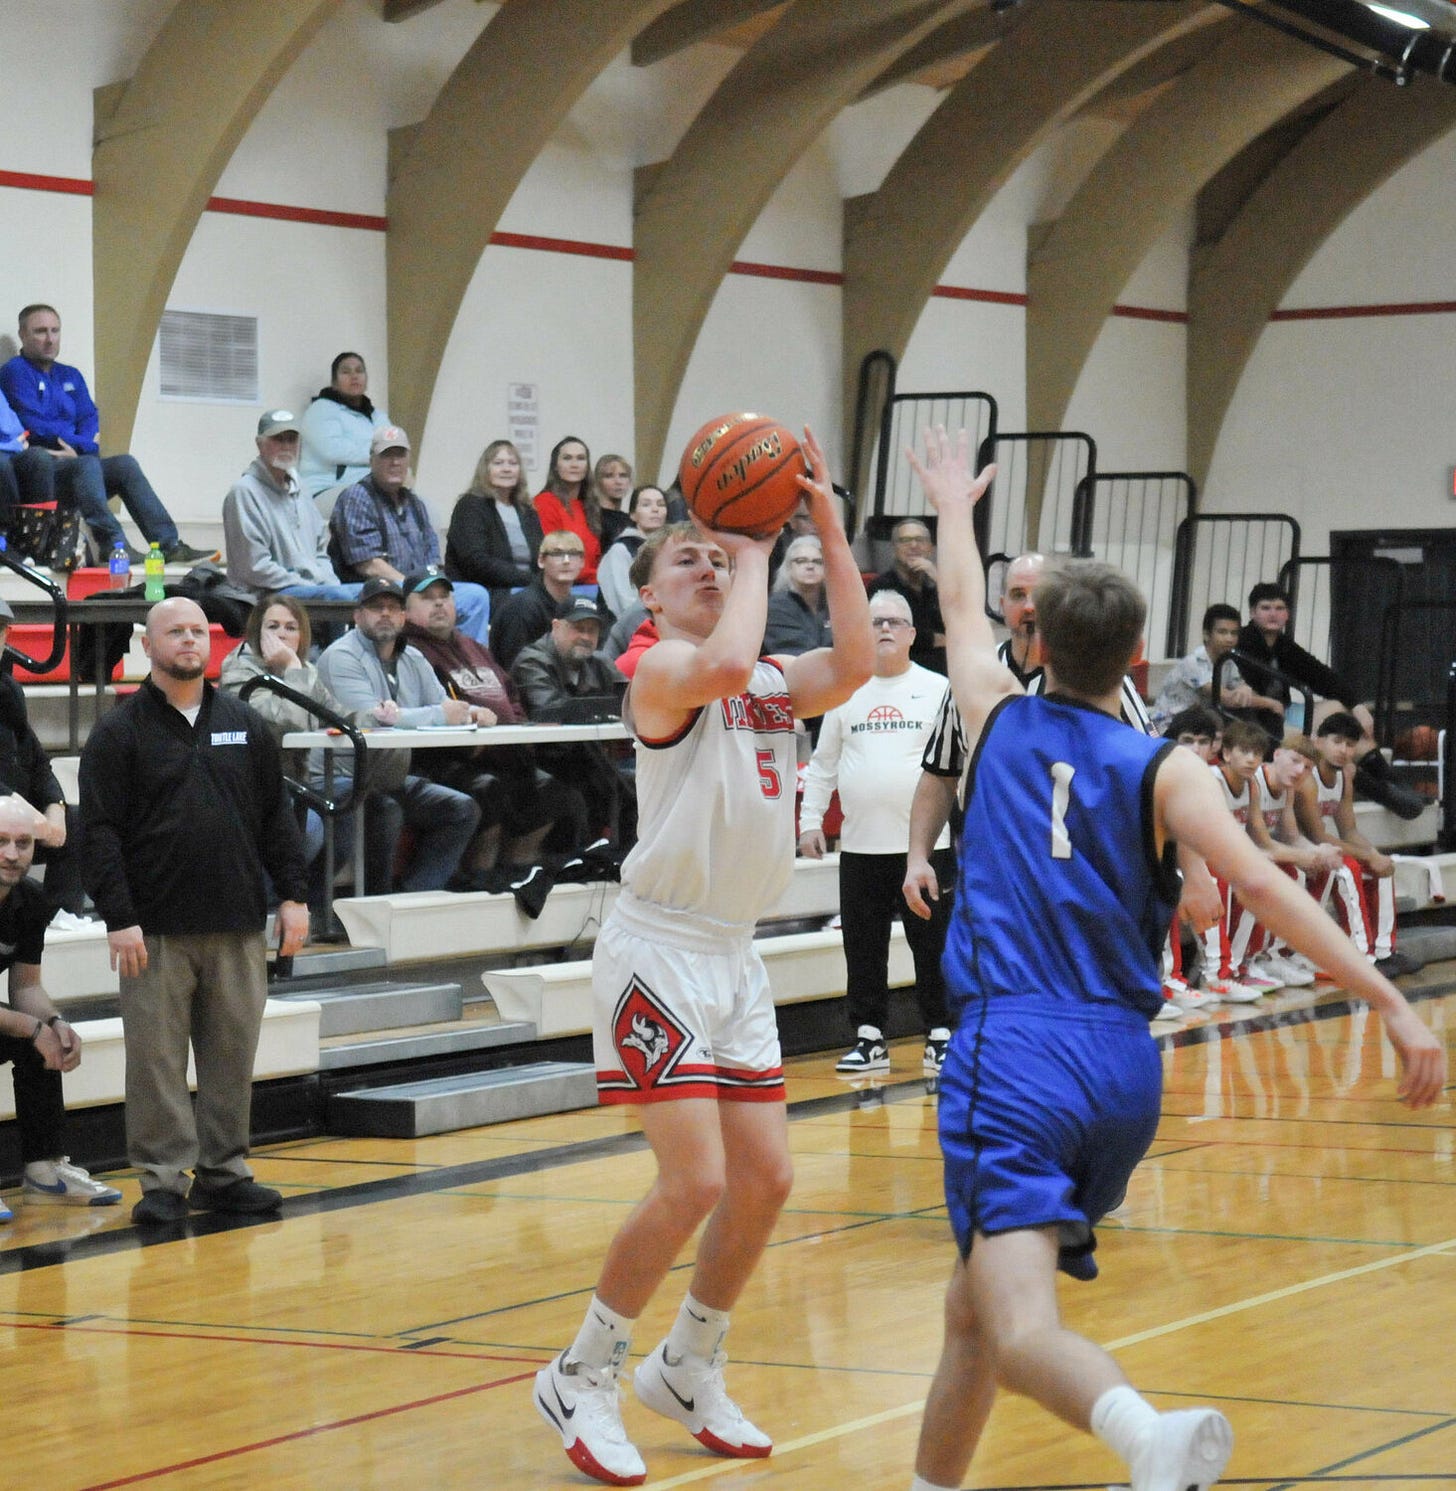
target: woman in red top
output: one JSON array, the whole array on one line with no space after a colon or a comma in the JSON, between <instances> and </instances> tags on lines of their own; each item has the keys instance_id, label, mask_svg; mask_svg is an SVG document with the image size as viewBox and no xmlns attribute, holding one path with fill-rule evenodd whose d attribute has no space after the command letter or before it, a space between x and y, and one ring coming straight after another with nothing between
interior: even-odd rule
<instances>
[{"instance_id":1,"label":"woman in red top","mask_svg":"<svg viewBox=\"0 0 1456 1491\"><path fill-rule=\"evenodd\" d=\"M545 533L570 530L581 538L586 556L578 581L584 584L594 584L602 547L600 505L591 476L591 457L586 444L577 437L567 436L556 444L551 453L546 487L535 499L535 508Z\"/></svg>"}]
</instances>

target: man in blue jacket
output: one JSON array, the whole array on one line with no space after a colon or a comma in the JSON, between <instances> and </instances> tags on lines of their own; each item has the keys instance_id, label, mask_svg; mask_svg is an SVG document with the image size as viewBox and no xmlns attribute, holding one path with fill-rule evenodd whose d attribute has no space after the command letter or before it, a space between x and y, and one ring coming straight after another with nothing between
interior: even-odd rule
<instances>
[{"instance_id":1,"label":"man in blue jacket","mask_svg":"<svg viewBox=\"0 0 1456 1491\"><path fill-rule=\"evenodd\" d=\"M101 456L98 443L99 413L81 371L59 361L61 321L54 307L38 303L22 308L18 321L19 354L0 367L0 390L28 432L29 449L50 452L57 493L74 496L102 560L126 540L121 526L108 507L109 496L118 495L148 543L157 543L168 561L185 563L218 558L217 550L199 550L181 541L175 524L132 455ZM132 563L141 563L146 554L126 545Z\"/></svg>"}]
</instances>

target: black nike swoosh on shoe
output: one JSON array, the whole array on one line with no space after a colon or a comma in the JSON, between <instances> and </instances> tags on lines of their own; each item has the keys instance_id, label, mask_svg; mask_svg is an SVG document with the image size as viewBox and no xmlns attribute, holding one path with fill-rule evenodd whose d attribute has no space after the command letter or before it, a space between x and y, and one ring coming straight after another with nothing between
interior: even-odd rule
<instances>
[{"instance_id":1,"label":"black nike swoosh on shoe","mask_svg":"<svg viewBox=\"0 0 1456 1491\"><path fill-rule=\"evenodd\" d=\"M561 1396L553 1377L551 1382L552 1390L564 1418L570 1420L574 1415L575 1410L574 1406L568 1408Z\"/></svg>"},{"instance_id":2,"label":"black nike swoosh on shoe","mask_svg":"<svg viewBox=\"0 0 1456 1491\"><path fill-rule=\"evenodd\" d=\"M664 1373L660 1373L661 1379L675 1399L687 1413L695 1413L695 1398L685 1398L677 1392L674 1386Z\"/></svg>"}]
</instances>

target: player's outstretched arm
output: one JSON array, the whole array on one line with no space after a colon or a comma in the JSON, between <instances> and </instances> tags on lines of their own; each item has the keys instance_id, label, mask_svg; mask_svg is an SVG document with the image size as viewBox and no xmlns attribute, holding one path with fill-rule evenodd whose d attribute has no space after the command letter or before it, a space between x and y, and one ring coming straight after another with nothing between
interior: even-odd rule
<instances>
[{"instance_id":1,"label":"player's outstretched arm","mask_svg":"<svg viewBox=\"0 0 1456 1491\"><path fill-rule=\"evenodd\" d=\"M845 534L839 501L835 495L823 451L811 430L805 426L803 448L810 465L811 476L797 479L809 502L809 513L820 539L824 563L825 589L832 629L833 646L812 650L783 663L796 716L809 719L841 704L871 676L875 651L865 587Z\"/></svg>"},{"instance_id":2,"label":"player's outstretched arm","mask_svg":"<svg viewBox=\"0 0 1456 1491\"><path fill-rule=\"evenodd\" d=\"M1195 849L1233 889L1242 903L1261 922L1328 971L1348 990L1368 1000L1380 1017L1401 1061L1403 1072L1398 1092L1401 1100L1416 1109L1436 1102L1446 1081L1447 1064L1444 1047L1413 1011L1398 989L1375 970L1316 903L1255 848L1230 817L1208 772L1189 752L1172 751L1159 763L1154 792L1159 833Z\"/></svg>"},{"instance_id":3,"label":"player's outstretched arm","mask_svg":"<svg viewBox=\"0 0 1456 1491\"><path fill-rule=\"evenodd\" d=\"M968 435L963 429L953 442L942 427L926 430L924 460L908 449L907 456L938 519L939 602L945 623L950 683L970 741L978 740L988 714L1004 696L1022 691L1013 676L997 659L994 634L985 612L985 577L972 522L974 508L995 477L994 465L972 474Z\"/></svg>"}]
</instances>

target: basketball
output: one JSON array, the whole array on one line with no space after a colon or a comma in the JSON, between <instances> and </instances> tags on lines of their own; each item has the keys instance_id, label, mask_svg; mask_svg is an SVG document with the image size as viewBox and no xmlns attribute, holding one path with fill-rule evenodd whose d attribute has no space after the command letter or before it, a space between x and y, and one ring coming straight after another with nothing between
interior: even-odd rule
<instances>
[{"instance_id":1,"label":"basketball","mask_svg":"<svg viewBox=\"0 0 1456 1491\"><path fill-rule=\"evenodd\" d=\"M772 536L788 521L803 494L795 477L810 474L797 437L785 426L766 416L744 412L721 416L702 426L691 439L680 462L679 481L686 504L695 518L706 527L759 537Z\"/></svg>"},{"instance_id":2,"label":"basketball","mask_svg":"<svg viewBox=\"0 0 1456 1491\"><path fill-rule=\"evenodd\" d=\"M1395 754L1397 758L1410 761L1434 761L1437 755L1438 735L1436 729L1428 725L1420 725L1403 732L1395 741Z\"/></svg>"}]
</instances>

